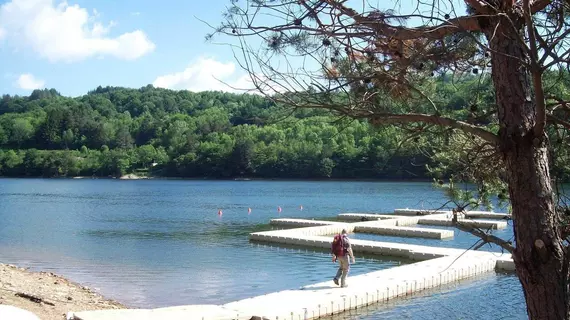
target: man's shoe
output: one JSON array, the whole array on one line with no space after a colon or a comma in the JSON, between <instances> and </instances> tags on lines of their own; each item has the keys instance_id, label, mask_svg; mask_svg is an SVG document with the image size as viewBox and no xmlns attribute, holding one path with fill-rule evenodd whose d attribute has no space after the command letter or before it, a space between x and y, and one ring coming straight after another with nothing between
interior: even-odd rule
<instances>
[{"instance_id":1,"label":"man's shoe","mask_svg":"<svg viewBox=\"0 0 570 320\"><path fill-rule=\"evenodd\" d=\"M338 279L337 278L333 278L333 283L334 281L335 285L339 285Z\"/></svg>"},{"instance_id":2,"label":"man's shoe","mask_svg":"<svg viewBox=\"0 0 570 320\"><path fill-rule=\"evenodd\" d=\"M345 284L340 287L344 288L349 287L347 286L349 285Z\"/></svg>"}]
</instances>

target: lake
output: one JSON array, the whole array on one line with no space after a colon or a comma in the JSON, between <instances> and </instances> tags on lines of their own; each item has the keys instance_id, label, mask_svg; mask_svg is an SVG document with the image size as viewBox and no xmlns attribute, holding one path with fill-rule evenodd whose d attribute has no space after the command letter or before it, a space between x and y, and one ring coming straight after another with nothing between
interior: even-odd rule
<instances>
[{"instance_id":1,"label":"lake","mask_svg":"<svg viewBox=\"0 0 570 320\"><path fill-rule=\"evenodd\" d=\"M51 271L97 290L102 294L132 307L159 307L187 304L221 304L244 298L324 281L331 278L337 269L326 252L311 249L283 247L248 242L248 233L272 228L267 224L271 218L282 217L311 218L331 218L342 212L391 212L396 208L436 208L444 203L443 193L425 182L353 182L150 180L0 179L0 261L43 271ZM510 274L488 274L479 277L419 294L409 298L335 317L343 319L426 319L430 318L447 319L526 319L523 295L517 278ZM468 248L475 242L475 237L456 230L455 240L433 240L354 234L353 238L412 243L437 246ZM357 262L351 269L351 276L409 263L395 258L357 255ZM512 236L511 228L497 231L497 235L507 238ZM494 251L498 248L485 248Z\"/></svg>"}]
</instances>

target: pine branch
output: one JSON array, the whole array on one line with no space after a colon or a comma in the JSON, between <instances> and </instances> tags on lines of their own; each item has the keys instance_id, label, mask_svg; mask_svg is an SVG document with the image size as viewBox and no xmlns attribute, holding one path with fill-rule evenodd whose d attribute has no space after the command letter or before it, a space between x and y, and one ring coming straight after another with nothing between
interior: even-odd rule
<instances>
[{"instance_id":1,"label":"pine branch","mask_svg":"<svg viewBox=\"0 0 570 320\"><path fill-rule=\"evenodd\" d=\"M479 14L490 14L494 11L493 10L488 3L483 1L477 0L464 0L464 1L467 5L471 7Z\"/></svg>"},{"instance_id":2,"label":"pine branch","mask_svg":"<svg viewBox=\"0 0 570 320\"><path fill-rule=\"evenodd\" d=\"M493 235L487 233L477 228L470 227L458 221L455 221L455 226L459 229L463 231L467 232L481 239L486 243L491 243L495 244L509 252L513 254L514 248L511 243Z\"/></svg>"},{"instance_id":3,"label":"pine branch","mask_svg":"<svg viewBox=\"0 0 570 320\"><path fill-rule=\"evenodd\" d=\"M499 142L498 136L484 129L465 122L445 117L433 115L412 113L406 114L385 114L375 114L362 116L365 118L371 118L373 123L381 124L397 123L401 124L406 123L420 122L433 124L444 127L449 127L461 130L464 132L478 136L484 140L497 145Z\"/></svg>"},{"instance_id":4,"label":"pine branch","mask_svg":"<svg viewBox=\"0 0 570 320\"><path fill-rule=\"evenodd\" d=\"M466 16L450 19L446 22L437 26L429 27L425 27L409 28L401 26L393 26L388 24L383 20L363 15L351 8L347 7L338 1L332 0L325 0L323 1L337 10L342 14L352 18L356 24L365 25L375 30L377 33L389 38L397 40L430 39L440 39L448 35L463 31L480 31L480 27L476 16Z\"/></svg>"},{"instance_id":5,"label":"pine branch","mask_svg":"<svg viewBox=\"0 0 570 320\"><path fill-rule=\"evenodd\" d=\"M570 130L570 123L566 121L561 120L551 115L547 115L548 122L560 125L569 130Z\"/></svg>"},{"instance_id":6,"label":"pine branch","mask_svg":"<svg viewBox=\"0 0 570 320\"><path fill-rule=\"evenodd\" d=\"M552 1L553 0L535 0L530 3L531 12L533 13L533 14L546 8Z\"/></svg>"}]
</instances>

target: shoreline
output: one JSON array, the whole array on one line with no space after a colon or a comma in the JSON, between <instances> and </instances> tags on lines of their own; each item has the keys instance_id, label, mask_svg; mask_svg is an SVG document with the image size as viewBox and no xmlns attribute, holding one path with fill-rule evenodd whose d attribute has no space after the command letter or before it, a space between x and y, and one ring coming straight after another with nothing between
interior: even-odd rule
<instances>
[{"instance_id":1,"label":"shoreline","mask_svg":"<svg viewBox=\"0 0 570 320\"><path fill-rule=\"evenodd\" d=\"M32 312L42 320L58 320L65 319L68 311L80 311L110 309L126 309L126 306L114 300L108 299L87 287L81 285L51 272L39 271L31 271L27 268L20 267L10 264L0 263L0 305L9 305Z\"/></svg>"},{"instance_id":2,"label":"shoreline","mask_svg":"<svg viewBox=\"0 0 570 320\"><path fill-rule=\"evenodd\" d=\"M428 178L406 179L397 179L393 178L379 179L356 178L352 179L340 178L281 178L245 178L241 177L231 178L219 178L197 177L178 177L156 176L140 176L133 174L129 174L119 177L82 176L56 177L28 176L15 177L7 176L0 176L0 179L24 179L69 180L170 180L193 181L278 181L321 182L400 182L404 183L417 182L429 182L433 183L433 179Z\"/></svg>"}]
</instances>

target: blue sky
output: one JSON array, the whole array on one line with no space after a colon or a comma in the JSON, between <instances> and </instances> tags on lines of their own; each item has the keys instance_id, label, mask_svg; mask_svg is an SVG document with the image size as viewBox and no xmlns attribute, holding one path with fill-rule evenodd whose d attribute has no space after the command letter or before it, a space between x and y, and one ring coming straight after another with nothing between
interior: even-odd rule
<instances>
[{"instance_id":1,"label":"blue sky","mask_svg":"<svg viewBox=\"0 0 570 320\"><path fill-rule=\"evenodd\" d=\"M96 1L70 0L66 3L59 0L0 0L0 94L14 94L27 95L35 88L54 88L65 95L76 96L84 94L100 85L139 87L150 84L179 89L201 90L212 89L223 89L224 85L212 77L212 72L219 79L234 83L242 81L243 73L235 65L231 51L228 47L206 42L204 38L211 29L197 18L216 24L220 22L222 13L229 0L192 1L176 0L153 1L147 0L100 0Z\"/></svg>"},{"instance_id":2,"label":"blue sky","mask_svg":"<svg viewBox=\"0 0 570 320\"><path fill-rule=\"evenodd\" d=\"M230 0L211 0L207 1L189 0L94 0L0 0L0 94L28 95L35 88L54 88L66 96L80 96L99 86L120 86L137 88L150 84L160 87L197 91L208 90L218 90L233 91L224 82L238 88L252 87L248 77L237 65L229 47L205 41L205 35L212 31L202 20L214 25L218 24ZM378 0L385 7L395 6L404 12L416 7L417 1L410 0L385 2ZM351 0L356 9L363 2ZM455 4L462 0L450 0Z\"/></svg>"}]
</instances>

